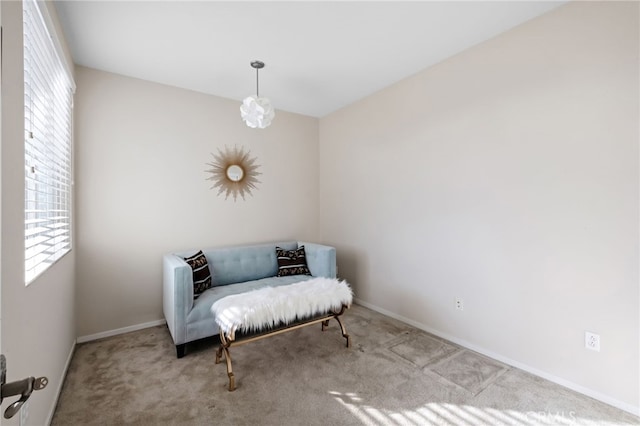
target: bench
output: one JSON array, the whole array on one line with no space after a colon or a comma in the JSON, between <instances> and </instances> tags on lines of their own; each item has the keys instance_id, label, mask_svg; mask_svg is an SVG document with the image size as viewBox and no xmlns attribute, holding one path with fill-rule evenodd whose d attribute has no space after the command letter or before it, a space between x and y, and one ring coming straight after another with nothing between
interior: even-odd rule
<instances>
[{"instance_id":1,"label":"bench","mask_svg":"<svg viewBox=\"0 0 640 426\"><path fill-rule=\"evenodd\" d=\"M220 363L224 354L229 382L229 391L235 390L235 379L229 348L311 325L321 323L323 332L330 319L334 318L338 323L348 348L352 344L340 317L352 303L352 292L346 282L333 278L320 277L296 283L277 287L269 287L224 297L213 304L211 309L218 326L221 344L216 353L216 364Z\"/></svg>"}]
</instances>

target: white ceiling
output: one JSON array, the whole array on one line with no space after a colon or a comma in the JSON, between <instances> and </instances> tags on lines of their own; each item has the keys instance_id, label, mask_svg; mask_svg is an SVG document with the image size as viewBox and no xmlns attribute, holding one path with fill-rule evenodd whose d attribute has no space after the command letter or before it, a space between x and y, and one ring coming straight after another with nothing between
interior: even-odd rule
<instances>
[{"instance_id":1,"label":"white ceiling","mask_svg":"<svg viewBox=\"0 0 640 426\"><path fill-rule=\"evenodd\" d=\"M267 66L260 71L260 94L269 98L277 109L321 117L494 36L561 5L564 1L455 1L369 2L365 1L309 2L118 1L56 1L56 5L75 64L238 100L255 93L255 70L248 65L253 59L263 60Z\"/></svg>"}]
</instances>

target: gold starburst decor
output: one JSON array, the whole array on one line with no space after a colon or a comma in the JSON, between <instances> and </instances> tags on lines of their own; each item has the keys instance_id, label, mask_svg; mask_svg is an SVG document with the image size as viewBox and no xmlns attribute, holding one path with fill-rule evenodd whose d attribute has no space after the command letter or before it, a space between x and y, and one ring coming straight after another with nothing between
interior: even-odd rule
<instances>
[{"instance_id":1,"label":"gold starburst decor","mask_svg":"<svg viewBox=\"0 0 640 426\"><path fill-rule=\"evenodd\" d=\"M260 166L255 164L256 158L250 158L250 151L235 146L232 150L225 145L224 152L218 148L218 154L212 154L214 160L206 164L212 167L206 171L211 175L206 179L215 182L211 189L218 188L217 196L225 192L225 201L231 194L235 202L239 194L244 201L246 195L252 195L251 191L257 188L256 184L261 183L256 177L262 173L256 172Z\"/></svg>"}]
</instances>

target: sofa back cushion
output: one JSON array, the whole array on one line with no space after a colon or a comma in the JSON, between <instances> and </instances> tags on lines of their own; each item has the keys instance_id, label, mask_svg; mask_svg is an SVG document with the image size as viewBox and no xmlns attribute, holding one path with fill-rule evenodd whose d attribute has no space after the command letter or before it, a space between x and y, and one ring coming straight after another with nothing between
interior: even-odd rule
<instances>
[{"instance_id":1,"label":"sofa back cushion","mask_svg":"<svg viewBox=\"0 0 640 426\"><path fill-rule=\"evenodd\" d=\"M217 248L204 250L204 253L212 267L212 282L213 286L224 285L260 279L268 277L276 276L278 272L278 266L275 248L277 246L287 250L295 250L298 246L297 241L291 242L281 242L270 244L266 244L236 247Z\"/></svg>"}]
</instances>

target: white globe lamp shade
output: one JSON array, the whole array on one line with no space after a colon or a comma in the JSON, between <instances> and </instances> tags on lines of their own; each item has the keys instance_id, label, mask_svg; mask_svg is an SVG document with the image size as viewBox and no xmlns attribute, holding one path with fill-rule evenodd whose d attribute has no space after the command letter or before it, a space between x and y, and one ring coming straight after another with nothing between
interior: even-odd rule
<instances>
[{"instance_id":1,"label":"white globe lamp shade","mask_svg":"<svg viewBox=\"0 0 640 426\"><path fill-rule=\"evenodd\" d=\"M271 123L275 115L274 109L269 100L266 98L254 96L249 96L244 99L240 109L241 117L245 122L248 127L262 129L268 127Z\"/></svg>"}]
</instances>

